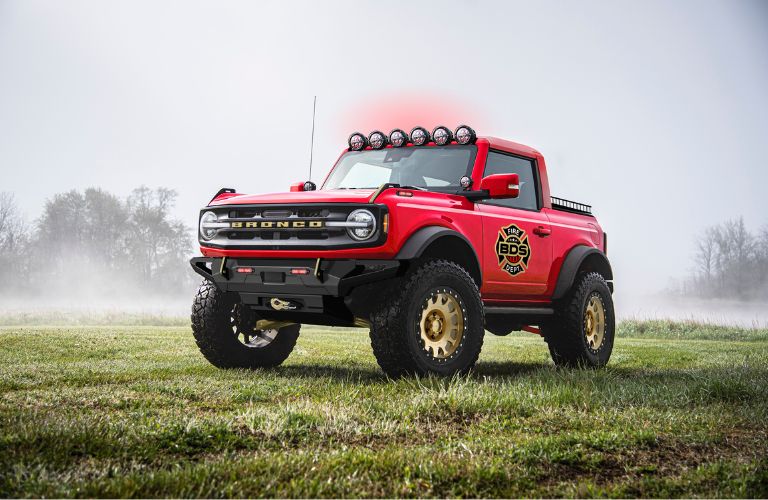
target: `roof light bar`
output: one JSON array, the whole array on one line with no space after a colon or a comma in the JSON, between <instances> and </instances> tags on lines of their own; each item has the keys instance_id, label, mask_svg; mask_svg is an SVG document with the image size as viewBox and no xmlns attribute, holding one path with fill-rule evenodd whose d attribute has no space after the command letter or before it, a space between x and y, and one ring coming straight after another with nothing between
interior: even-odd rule
<instances>
[{"instance_id":1,"label":"roof light bar","mask_svg":"<svg viewBox=\"0 0 768 500\"><path fill-rule=\"evenodd\" d=\"M368 141L373 149L381 149L388 144L387 137L384 133L379 131L374 131L369 134Z\"/></svg>"},{"instance_id":2,"label":"roof light bar","mask_svg":"<svg viewBox=\"0 0 768 500\"><path fill-rule=\"evenodd\" d=\"M442 146L450 143L453 139L453 135L451 131L446 127L442 126L438 126L434 128L432 134L432 138L436 145Z\"/></svg>"},{"instance_id":3,"label":"roof light bar","mask_svg":"<svg viewBox=\"0 0 768 500\"><path fill-rule=\"evenodd\" d=\"M466 125L459 125L453 132L447 127L439 125L430 133L426 128L419 126L414 127L409 134L400 128L395 128L387 135L378 130L372 131L367 137L359 132L355 132L349 136L348 143L350 151L360 151L369 146L373 149L378 150L390 145L395 148L406 147L409 143L415 146L426 146L432 141L435 145L443 146L455 143L462 145L472 144L476 142L477 136L474 130Z\"/></svg>"},{"instance_id":4,"label":"roof light bar","mask_svg":"<svg viewBox=\"0 0 768 500\"><path fill-rule=\"evenodd\" d=\"M423 127L417 126L411 131L410 136L412 144L416 146L423 146L427 144L430 140L430 135L428 131Z\"/></svg>"},{"instance_id":5,"label":"roof light bar","mask_svg":"<svg viewBox=\"0 0 768 500\"><path fill-rule=\"evenodd\" d=\"M393 129L389 135L389 140L390 144L394 147L400 147L405 146L408 142L408 136L403 130L399 129Z\"/></svg>"},{"instance_id":6,"label":"roof light bar","mask_svg":"<svg viewBox=\"0 0 768 500\"><path fill-rule=\"evenodd\" d=\"M349 149L353 151L359 151L365 148L368 144L368 139L362 134L358 132L353 132L349 137L348 141Z\"/></svg>"},{"instance_id":7,"label":"roof light bar","mask_svg":"<svg viewBox=\"0 0 768 500\"><path fill-rule=\"evenodd\" d=\"M466 125L461 125L456 128L454 135L457 143L463 145L470 144L475 142L477 138L475 131L470 127Z\"/></svg>"}]
</instances>

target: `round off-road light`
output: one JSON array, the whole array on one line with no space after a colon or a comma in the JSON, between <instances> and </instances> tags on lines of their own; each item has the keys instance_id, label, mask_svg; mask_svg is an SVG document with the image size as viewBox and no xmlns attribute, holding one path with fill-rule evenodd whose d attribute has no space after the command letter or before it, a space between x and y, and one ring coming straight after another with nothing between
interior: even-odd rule
<instances>
[{"instance_id":1,"label":"round off-road light","mask_svg":"<svg viewBox=\"0 0 768 500\"><path fill-rule=\"evenodd\" d=\"M356 133L351 134L348 140L349 149L353 151L359 151L365 148L368 143L367 138L362 134L358 132L354 132Z\"/></svg>"},{"instance_id":2,"label":"round off-road light","mask_svg":"<svg viewBox=\"0 0 768 500\"><path fill-rule=\"evenodd\" d=\"M209 211L203 214L200 220L200 227L199 231L202 238L206 240L210 240L216 235L217 231L217 222L218 218L215 212Z\"/></svg>"},{"instance_id":3,"label":"round off-road light","mask_svg":"<svg viewBox=\"0 0 768 500\"><path fill-rule=\"evenodd\" d=\"M370 133L368 140L369 143L373 149L380 149L387 145L387 136L379 131L374 131Z\"/></svg>"},{"instance_id":4,"label":"round off-road light","mask_svg":"<svg viewBox=\"0 0 768 500\"><path fill-rule=\"evenodd\" d=\"M468 189L472 184L472 180L471 178L467 176L463 176L460 180L460 186L465 189Z\"/></svg>"},{"instance_id":5,"label":"round off-road light","mask_svg":"<svg viewBox=\"0 0 768 500\"><path fill-rule=\"evenodd\" d=\"M436 145L442 146L450 143L453 138L452 132L446 127L442 126L438 126L433 130L432 135L433 140Z\"/></svg>"},{"instance_id":6,"label":"round off-road light","mask_svg":"<svg viewBox=\"0 0 768 500\"><path fill-rule=\"evenodd\" d=\"M408 141L408 136L403 130L399 129L395 129L390 132L389 139L390 144L394 147L401 147L406 145Z\"/></svg>"},{"instance_id":7,"label":"round off-road light","mask_svg":"<svg viewBox=\"0 0 768 500\"><path fill-rule=\"evenodd\" d=\"M358 241L362 241L370 238L375 233L376 225L376 220L373 214L369 211L365 209L360 209L352 211L347 218L347 222L352 227L348 227L348 234L354 239Z\"/></svg>"},{"instance_id":8,"label":"round off-road light","mask_svg":"<svg viewBox=\"0 0 768 500\"><path fill-rule=\"evenodd\" d=\"M412 130L410 135L411 141L415 146L421 146L425 145L429 142L430 138L430 134L425 128L417 126Z\"/></svg>"},{"instance_id":9,"label":"round off-road light","mask_svg":"<svg viewBox=\"0 0 768 500\"><path fill-rule=\"evenodd\" d=\"M474 143L476 139L476 134L474 130L470 127L465 125L461 125L456 128L454 135L457 143L464 145Z\"/></svg>"}]
</instances>

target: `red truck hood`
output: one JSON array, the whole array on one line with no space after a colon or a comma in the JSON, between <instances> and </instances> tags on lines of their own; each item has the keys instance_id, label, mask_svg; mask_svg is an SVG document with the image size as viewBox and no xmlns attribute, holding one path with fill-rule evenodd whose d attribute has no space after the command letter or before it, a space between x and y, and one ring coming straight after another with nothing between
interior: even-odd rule
<instances>
[{"instance_id":1,"label":"red truck hood","mask_svg":"<svg viewBox=\"0 0 768 500\"><path fill-rule=\"evenodd\" d=\"M218 200L211 203L210 206L214 206L238 204L273 204L330 203L342 203L346 202L355 203L366 203L375 190L373 189L356 189L354 190L325 190L302 192L271 193L256 195L238 195L226 197L222 196Z\"/></svg>"}]
</instances>

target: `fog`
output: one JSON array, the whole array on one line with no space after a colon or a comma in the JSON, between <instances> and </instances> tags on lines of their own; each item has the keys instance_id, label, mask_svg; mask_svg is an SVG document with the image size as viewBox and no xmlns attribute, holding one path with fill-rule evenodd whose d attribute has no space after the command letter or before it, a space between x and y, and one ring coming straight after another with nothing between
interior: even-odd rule
<instances>
[{"instance_id":1,"label":"fog","mask_svg":"<svg viewBox=\"0 0 768 500\"><path fill-rule=\"evenodd\" d=\"M670 301L660 292L690 271L695 237L710 225L742 215L750 229L768 224L763 195L768 176L768 5L764 1L588 2L450 2L432 3L332 2L196 2L22 1L0 0L0 191L13 192L27 222L34 222L53 193L96 186L123 197L139 185L171 187L179 192L173 215L194 228L198 211L221 186L256 193L286 190L289 183L307 179L313 95L318 97L312 180L321 181L352 131L469 122L481 135L492 135L535 146L547 157L552 194L591 204L610 241L609 256L614 267L620 315L689 317L746 323L768 322L762 306ZM93 306L97 303L56 295L39 303L53 307ZM117 300L102 307L156 308L159 304Z\"/></svg>"}]
</instances>

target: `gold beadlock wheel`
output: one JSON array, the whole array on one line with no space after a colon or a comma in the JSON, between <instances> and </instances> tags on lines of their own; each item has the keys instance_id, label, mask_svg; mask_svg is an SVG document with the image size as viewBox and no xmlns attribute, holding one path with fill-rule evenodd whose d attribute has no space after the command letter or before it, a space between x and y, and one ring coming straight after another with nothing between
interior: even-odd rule
<instances>
[{"instance_id":1,"label":"gold beadlock wheel","mask_svg":"<svg viewBox=\"0 0 768 500\"><path fill-rule=\"evenodd\" d=\"M584 333L587 344L592 351L598 351L602 345L605 337L606 319L605 308L602 300L599 295L595 294L589 298L584 314Z\"/></svg>"},{"instance_id":2,"label":"gold beadlock wheel","mask_svg":"<svg viewBox=\"0 0 768 500\"><path fill-rule=\"evenodd\" d=\"M566 297L555 303L555 313L552 318L541 325L541 331L548 345L553 361L557 366L598 368L606 365L612 353L615 337L615 315L610 287L603 276L595 272L589 272L577 277Z\"/></svg>"},{"instance_id":3,"label":"gold beadlock wheel","mask_svg":"<svg viewBox=\"0 0 768 500\"><path fill-rule=\"evenodd\" d=\"M421 376L425 375L450 376L468 373L477 361L483 342L484 313L480 293L474 280L464 268L453 262L442 260L425 260L416 262L403 278L392 282L392 289L371 314L371 344L378 363L388 376L395 378L407 375Z\"/></svg>"},{"instance_id":4,"label":"gold beadlock wheel","mask_svg":"<svg viewBox=\"0 0 768 500\"><path fill-rule=\"evenodd\" d=\"M440 289L432 292L425 300L422 305L422 311L419 323L419 330L424 349L431 357L442 360L451 357L461 344L465 327L465 312L459 299L450 291L446 289Z\"/></svg>"}]
</instances>

